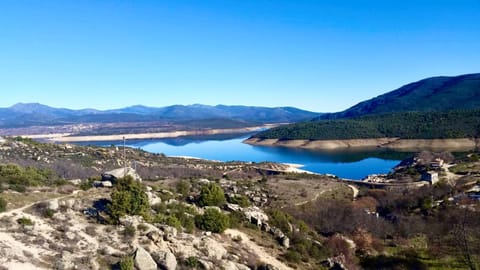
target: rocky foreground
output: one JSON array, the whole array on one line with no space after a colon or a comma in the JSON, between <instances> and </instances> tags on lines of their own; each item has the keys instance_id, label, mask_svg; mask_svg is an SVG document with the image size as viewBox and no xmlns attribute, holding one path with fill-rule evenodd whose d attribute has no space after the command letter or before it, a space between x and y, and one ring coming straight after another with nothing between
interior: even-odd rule
<instances>
[{"instance_id":1,"label":"rocky foreground","mask_svg":"<svg viewBox=\"0 0 480 270\"><path fill-rule=\"evenodd\" d=\"M129 269L122 264L132 258L135 269L292 269L297 267L281 257L289 250L291 240L284 229L277 227L275 221L270 222L267 212L294 204L304 204L317 199L321 194L339 190L350 190L347 186L324 176L300 173L289 165L275 164L224 163L182 158L169 158L127 148L127 157L136 161L137 170L118 168L122 163L122 150L114 147L107 148L44 144L20 138L1 140L0 171L15 170L22 175L22 166L34 166L41 175L47 172L60 172L64 176L54 181L48 177L58 177L49 174L45 183L52 181L53 186L43 186L32 183L21 186L7 179L1 183L4 190L0 195L7 200L5 212L0 213L0 269ZM126 175L143 183L149 206L147 221L144 216L125 215L113 223L108 213L116 180ZM221 232L215 233L178 223L171 213L183 208L181 215L188 221L212 209L237 220ZM219 186L225 194L226 201L221 207L199 205L200 190L207 185ZM287 230L300 230L292 222ZM187 189L181 189L180 184L187 184Z\"/></svg>"},{"instance_id":2,"label":"rocky foreground","mask_svg":"<svg viewBox=\"0 0 480 270\"><path fill-rule=\"evenodd\" d=\"M140 217L124 217L119 225L106 225L97 223L96 216L98 209L92 207L96 201L108 195L108 190L99 189L92 192L80 192L60 198L36 203L26 208L11 210L0 215L0 264L7 269L105 269L127 255L133 255L135 266L140 269L182 269L180 262L196 265L205 269L250 269L249 265L261 262L269 265L270 269L291 269L277 259L275 255L250 239L248 235L235 229L229 229L222 234L202 233L184 233L169 225L147 223ZM53 214L45 217L45 209L51 210ZM28 219L28 224L20 221Z\"/></svg>"}]
</instances>

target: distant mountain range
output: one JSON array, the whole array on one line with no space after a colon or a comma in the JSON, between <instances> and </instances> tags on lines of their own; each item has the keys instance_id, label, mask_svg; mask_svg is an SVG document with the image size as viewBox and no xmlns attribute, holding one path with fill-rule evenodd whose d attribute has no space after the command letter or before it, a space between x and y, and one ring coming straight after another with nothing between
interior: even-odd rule
<instances>
[{"instance_id":1,"label":"distant mountain range","mask_svg":"<svg viewBox=\"0 0 480 270\"><path fill-rule=\"evenodd\" d=\"M296 122L311 119L322 114L289 107L279 107L275 108L244 106L227 106L223 105L211 106L197 104L193 105L176 105L156 108L139 105L119 109L109 110L101 110L89 109L75 110L60 108L55 108L36 103L19 103L8 108L0 108L0 127L25 127L39 125L60 125L80 123L107 123L130 122L168 122L173 123L180 122L184 123L195 120L204 120L220 122L229 122L242 123L245 125L256 124L275 123Z\"/></svg>"},{"instance_id":2,"label":"distant mountain range","mask_svg":"<svg viewBox=\"0 0 480 270\"><path fill-rule=\"evenodd\" d=\"M361 102L356 105L341 112L324 114L318 119L328 119L349 118L367 115L373 115L412 111L438 111L461 110L476 109L480 108L480 73L449 77L434 77L421 80L401 87L395 90L371 99Z\"/></svg>"}]
</instances>

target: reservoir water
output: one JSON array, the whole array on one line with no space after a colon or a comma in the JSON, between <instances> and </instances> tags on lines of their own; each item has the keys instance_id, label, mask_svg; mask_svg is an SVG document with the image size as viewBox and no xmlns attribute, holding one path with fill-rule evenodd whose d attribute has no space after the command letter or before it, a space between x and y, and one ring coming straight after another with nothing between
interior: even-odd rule
<instances>
[{"instance_id":1,"label":"reservoir water","mask_svg":"<svg viewBox=\"0 0 480 270\"><path fill-rule=\"evenodd\" d=\"M403 159L408 157L412 153L403 153L386 150L375 149L366 151L317 151L278 147L254 146L245 144L241 142L250 136L247 135L223 135L219 136L195 137L186 137L150 140L130 140L125 143L128 147L139 148L152 153L162 153L168 156L183 156L222 161L237 161L256 162L269 161L283 163L291 163L303 165L302 169L321 174L333 174L343 178L354 179L360 179L370 174L387 173ZM104 146L117 145L123 145L121 141L113 142L91 142L82 144L91 144Z\"/></svg>"}]
</instances>

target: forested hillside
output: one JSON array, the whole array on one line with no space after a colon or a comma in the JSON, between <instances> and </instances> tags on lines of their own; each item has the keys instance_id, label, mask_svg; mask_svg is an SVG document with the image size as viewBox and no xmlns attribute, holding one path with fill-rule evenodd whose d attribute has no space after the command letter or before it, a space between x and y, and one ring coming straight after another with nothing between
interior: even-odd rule
<instances>
[{"instance_id":1,"label":"forested hillside","mask_svg":"<svg viewBox=\"0 0 480 270\"><path fill-rule=\"evenodd\" d=\"M470 110L468 111L430 112L414 112L398 113L370 116L366 116L349 119L325 120L319 120L288 125L275 128L256 134L254 138L292 140L298 139L315 140L350 139L371 138L396 137L407 139L473 138L480 136L480 110Z\"/></svg>"}]
</instances>

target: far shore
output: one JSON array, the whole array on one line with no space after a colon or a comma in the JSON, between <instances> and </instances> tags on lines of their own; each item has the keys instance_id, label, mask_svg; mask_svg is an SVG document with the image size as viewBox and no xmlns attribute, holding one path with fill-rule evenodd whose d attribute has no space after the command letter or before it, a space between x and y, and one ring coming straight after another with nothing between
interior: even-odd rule
<instances>
[{"instance_id":1,"label":"far shore","mask_svg":"<svg viewBox=\"0 0 480 270\"><path fill-rule=\"evenodd\" d=\"M185 136L219 135L220 134L235 134L248 133L258 131L262 129L276 127L276 124L266 124L266 125L242 128L220 129L189 130L181 131L176 131L153 133L124 134L106 135L77 136L70 133L35 134L21 135L21 137L46 140L52 142L87 142L110 141L119 141L125 139L129 140L140 139L152 139L173 138Z\"/></svg>"},{"instance_id":2,"label":"far shore","mask_svg":"<svg viewBox=\"0 0 480 270\"><path fill-rule=\"evenodd\" d=\"M356 150L378 148L390 149L395 151L412 152L423 150L433 150L440 151L444 150L459 151L466 151L473 150L480 147L480 139L469 138L447 139L411 139L389 138L356 139L342 140L287 140L271 139L249 138L244 143L263 146L275 146L306 149L317 150L348 150L346 149Z\"/></svg>"}]
</instances>

